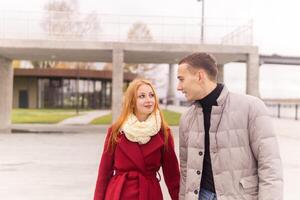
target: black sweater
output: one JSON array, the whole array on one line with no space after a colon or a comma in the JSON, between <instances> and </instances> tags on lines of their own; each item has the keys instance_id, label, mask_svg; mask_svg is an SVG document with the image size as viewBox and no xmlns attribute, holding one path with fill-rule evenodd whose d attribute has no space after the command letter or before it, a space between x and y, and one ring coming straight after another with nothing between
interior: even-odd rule
<instances>
[{"instance_id":1,"label":"black sweater","mask_svg":"<svg viewBox=\"0 0 300 200\"><path fill-rule=\"evenodd\" d=\"M205 97L202 99L196 102L200 103L203 109L204 120L205 136L205 148L203 165L203 169L201 183L201 188L203 188L215 193L215 188L212 169L211 162L210 151L209 144L210 146L209 137L210 122L212 107L213 105L217 105L217 99L220 95L223 88L223 84L217 84L217 87L210 93Z\"/></svg>"}]
</instances>

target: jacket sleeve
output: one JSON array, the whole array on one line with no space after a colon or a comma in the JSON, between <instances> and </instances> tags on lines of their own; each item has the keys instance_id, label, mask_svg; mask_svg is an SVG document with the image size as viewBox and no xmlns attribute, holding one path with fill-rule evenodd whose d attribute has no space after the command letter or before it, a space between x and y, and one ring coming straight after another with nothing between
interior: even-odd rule
<instances>
[{"instance_id":1,"label":"jacket sleeve","mask_svg":"<svg viewBox=\"0 0 300 200\"><path fill-rule=\"evenodd\" d=\"M183 118L184 120L184 115L181 116L179 127L179 148L180 166L180 187L179 198L182 200L186 199L185 198L186 190L186 186L187 168L187 140L185 139L184 130L184 123Z\"/></svg>"},{"instance_id":2,"label":"jacket sleeve","mask_svg":"<svg viewBox=\"0 0 300 200\"><path fill-rule=\"evenodd\" d=\"M107 149L108 144L110 135L111 135L111 128L109 128L107 132L103 150L101 159L98 171L98 175L96 185L94 196L94 200L104 200L107 187L108 184L113 174L113 156L114 154L108 150Z\"/></svg>"},{"instance_id":3,"label":"jacket sleeve","mask_svg":"<svg viewBox=\"0 0 300 200\"><path fill-rule=\"evenodd\" d=\"M164 150L163 155L162 163L162 167L164 178L165 181L170 195L172 200L178 200L179 192L179 178L180 180L179 167L178 161L177 159L174 148L174 141L170 131L169 129L168 145L167 149Z\"/></svg>"},{"instance_id":4,"label":"jacket sleeve","mask_svg":"<svg viewBox=\"0 0 300 200\"><path fill-rule=\"evenodd\" d=\"M271 119L268 114L267 108L261 100L255 98L251 105L249 120L250 141L251 145L252 151L257 161L258 167L258 175L259 187L258 200L283 200L283 182L282 165L277 141L276 136L274 132L272 124Z\"/></svg>"}]
</instances>

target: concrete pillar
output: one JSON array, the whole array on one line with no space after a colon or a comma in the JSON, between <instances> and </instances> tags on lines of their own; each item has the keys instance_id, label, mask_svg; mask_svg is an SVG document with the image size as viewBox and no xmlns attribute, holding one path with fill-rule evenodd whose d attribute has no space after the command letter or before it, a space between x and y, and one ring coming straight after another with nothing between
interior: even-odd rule
<instances>
[{"instance_id":1,"label":"concrete pillar","mask_svg":"<svg viewBox=\"0 0 300 200\"><path fill-rule=\"evenodd\" d=\"M257 53L250 53L249 55L248 53L247 68L247 73L246 78L247 76L246 88L246 92L247 94L259 97L260 96L259 91L259 54Z\"/></svg>"},{"instance_id":2,"label":"concrete pillar","mask_svg":"<svg viewBox=\"0 0 300 200\"><path fill-rule=\"evenodd\" d=\"M118 117L120 113L122 104L123 90L123 67L124 53L122 49L113 49L113 60L112 58L113 63L112 82L112 116L114 122Z\"/></svg>"},{"instance_id":3,"label":"concrete pillar","mask_svg":"<svg viewBox=\"0 0 300 200\"><path fill-rule=\"evenodd\" d=\"M102 80L101 83L101 87L100 96L101 94L100 101L100 108L103 109L107 109L106 106L106 81Z\"/></svg>"},{"instance_id":4,"label":"concrete pillar","mask_svg":"<svg viewBox=\"0 0 300 200\"><path fill-rule=\"evenodd\" d=\"M218 69L218 73L217 80L218 83L224 83L224 65L219 64L218 66L217 64Z\"/></svg>"},{"instance_id":5,"label":"concrete pillar","mask_svg":"<svg viewBox=\"0 0 300 200\"><path fill-rule=\"evenodd\" d=\"M174 81L175 75L175 65L173 64L169 64L169 70L168 79L168 83L167 100L167 104L169 104L173 105L175 102L175 79Z\"/></svg>"},{"instance_id":6,"label":"concrete pillar","mask_svg":"<svg viewBox=\"0 0 300 200\"><path fill-rule=\"evenodd\" d=\"M38 100L37 98L38 104L37 108L39 108L39 109L43 107L42 104L42 100L43 96L42 95L42 91L44 88L43 89L42 79L38 79L38 98L37 96Z\"/></svg>"},{"instance_id":7,"label":"concrete pillar","mask_svg":"<svg viewBox=\"0 0 300 200\"><path fill-rule=\"evenodd\" d=\"M11 129L10 127L11 125L12 101L13 101L13 69L11 65L12 61L8 59L0 57L0 133L10 133Z\"/></svg>"}]
</instances>

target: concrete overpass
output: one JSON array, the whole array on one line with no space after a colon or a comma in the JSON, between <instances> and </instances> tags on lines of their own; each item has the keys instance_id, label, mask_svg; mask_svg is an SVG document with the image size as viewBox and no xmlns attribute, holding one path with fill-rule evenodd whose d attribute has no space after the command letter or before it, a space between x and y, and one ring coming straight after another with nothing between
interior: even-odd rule
<instances>
[{"instance_id":1,"label":"concrete overpass","mask_svg":"<svg viewBox=\"0 0 300 200\"><path fill-rule=\"evenodd\" d=\"M64 12L55 12L47 13L53 16L58 16L50 19L49 24L50 29L45 31L40 26L45 13L39 13L31 12L19 13L4 12L1 19L0 44L0 132L9 131L12 106L13 74L11 63L13 59L36 60L48 60L94 62L113 62L113 90L112 101L113 119L117 117L121 106L123 77L123 71L122 64L127 63L150 63L169 64L169 84L168 95L171 99L175 97L174 80L170 78L175 76L174 66L182 57L194 52L205 52L212 53L218 61L219 75L219 82L223 82L223 65L230 62L247 62L247 70L246 93L255 96L259 96L259 64L299 64L300 60L291 57L265 56L259 56L257 47L252 46L252 23L240 26L230 25L217 25L215 21L206 20L205 29L206 37L201 43L199 39L200 34L199 23L200 19L194 18L152 17L96 15L101 21L102 32L95 30L83 36L71 30L60 31L55 29L56 25L60 25ZM146 41L128 42L127 30L138 20L144 22L153 32L153 41ZM71 23L73 19L62 19ZM74 19L77 24L79 19ZM227 27L225 33L223 27Z\"/></svg>"},{"instance_id":2,"label":"concrete overpass","mask_svg":"<svg viewBox=\"0 0 300 200\"><path fill-rule=\"evenodd\" d=\"M300 57L292 56L285 56L274 54L272 55L260 55L259 57L260 61L260 65L265 64L272 64L289 65L300 65Z\"/></svg>"},{"instance_id":3,"label":"concrete overpass","mask_svg":"<svg viewBox=\"0 0 300 200\"><path fill-rule=\"evenodd\" d=\"M188 54L201 51L211 53L215 56L218 61L218 65L220 73L219 80L223 82L223 65L230 62L241 61L247 62L247 93L251 95L259 96L258 78L259 74L259 63L258 48L251 46L210 45L190 44L150 43L108 42L69 41L50 41L38 40L0 39L0 92L1 96L0 101L0 130L9 130L12 104L13 76L13 71L11 65L12 59L37 60L81 61L84 62L113 62L113 87L112 104L113 118L117 118L121 105L123 77L123 69L122 67L124 63L162 63L170 64L170 72L174 74L173 64L177 64L180 59ZM174 96L174 92L169 89L169 95ZM175 83L171 80L169 80L170 85Z\"/></svg>"}]
</instances>

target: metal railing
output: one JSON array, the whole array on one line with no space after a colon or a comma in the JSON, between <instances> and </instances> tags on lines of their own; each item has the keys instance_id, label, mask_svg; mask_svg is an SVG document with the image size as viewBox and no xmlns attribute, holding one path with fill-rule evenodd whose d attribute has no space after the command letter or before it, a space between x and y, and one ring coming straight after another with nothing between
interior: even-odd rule
<instances>
[{"instance_id":1,"label":"metal railing","mask_svg":"<svg viewBox=\"0 0 300 200\"><path fill-rule=\"evenodd\" d=\"M253 20L251 20L245 24L241 26L240 26L222 38L222 44L237 44L242 43L252 45L253 43Z\"/></svg>"},{"instance_id":2,"label":"metal railing","mask_svg":"<svg viewBox=\"0 0 300 200\"><path fill-rule=\"evenodd\" d=\"M138 16L114 15L102 14L94 13L90 14L59 12L23 12L1 11L0 18L0 39L19 39L42 40L77 40L100 41L114 41L125 42L123 41L140 42L169 43L189 43L196 44L201 43L201 18L180 17ZM228 20L206 18L204 26L205 37L202 43L209 44L251 45L252 45L252 23L234 19ZM144 37L137 37L128 39L128 34L136 23L144 24L144 30L135 30L142 32L136 34L144 35Z\"/></svg>"},{"instance_id":3,"label":"metal railing","mask_svg":"<svg viewBox=\"0 0 300 200\"><path fill-rule=\"evenodd\" d=\"M267 106L270 116L278 118L291 119L299 120L300 118L300 103L285 103L273 102L265 101L265 105ZM181 106L187 107L191 105L191 102L185 101L180 101L179 104Z\"/></svg>"},{"instance_id":4,"label":"metal railing","mask_svg":"<svg viewBox=\"0 0 300 200\"><path fill-rule=\"evenodd\" d=\"M267 106L269 110L271 116L275 117L280 118L292 119L299 120L300 114L300 104L294 103L266 103Z\"/></svg>"}]
</instances>

